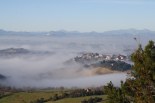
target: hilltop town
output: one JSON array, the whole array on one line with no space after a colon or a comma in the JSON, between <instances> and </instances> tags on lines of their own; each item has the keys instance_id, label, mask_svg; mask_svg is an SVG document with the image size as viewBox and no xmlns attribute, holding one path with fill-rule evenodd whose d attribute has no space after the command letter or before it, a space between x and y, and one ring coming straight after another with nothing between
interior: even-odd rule
<instances>
[{"instance_id":1,"label":"hilltop town","mask_svg":"<svg viewBox=\"0 0 155 103\"><path fill-rule=\"evenodd\" d=\"M89 68L97 68L95 67L107 68L111 70L122 71L126 71L131 69L131 65L129 56L121 55L122 54L116 55L107 55L96 53L83 53L82 55L78 56L77 55L74 59L75 62L83 65L84 67Z\"/></svg>"},{"instance_id":2,"label":"hilltop town","mask_svg":"<svg viewBox=\"0 0 155 103\"><path fill-rule=\"evenodd\" d=\"M129 57L130 56L120 55L122 54L117 55L113 54L114 55L108 55L96 53L83 53L82 55L78 56L77 56L73 59L77 62L86 64L90 64L96 62L105 60L106 61L111 61L109 60L118 61L125 61L123 62L128 61L130 60Z\"/></svg>"}]
</instances>

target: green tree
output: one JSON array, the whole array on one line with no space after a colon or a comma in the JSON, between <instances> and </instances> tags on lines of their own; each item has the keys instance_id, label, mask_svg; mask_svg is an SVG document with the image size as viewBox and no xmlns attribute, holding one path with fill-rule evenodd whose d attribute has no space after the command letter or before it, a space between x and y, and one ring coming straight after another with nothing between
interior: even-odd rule
<instances>
[{"instance_id":1,"label":"green tree","mask_svg":"<svg viewBox=\"0 0 155 103\"><path fill-rule=\"evenodd\" d=\"M131 77L126 80L124 84L122 81L121 86L119 89L117 89L114 87L113 87L112 83L110 83L106 86L105 90L106 88L108 92L106 92L108 95L109 103L131 103L129 102L138 103L155 103L155 66L155 46L153 41L149 41L148 45L146 45L144 49L143 49L141 45L139 45L138 49L132 54L131 58L134 64L132 67L131 73Z\"/></svg>"},{"instance_id":2,"label":"green tree","mask_svg":"<svg viewBox=\"0 0 155 103\"><path fill-rule=\"evenodd\" d=\"M152 54L154 46L154 42L153 41L149 41L148 45L143 49L141 45L139 45L139 48L132 54L131 58L134 63L133 67L132 68L132 75L131 73L132 79L131 78L127 81L129 85L128 89L129 87L130 91L131 89L132 95L129 96L133 96L133 101L136 103L154 103L154 97L153 93L155 88L155 82L153 76L154 78L155 62L154 58L155 59Z\"/></svg>"},{"instance_id":3,"label":"green tree","mask_svg":"<svg viewBox=\"0 0 155 103\"><path fill-rule=\"evenodd\" d=\"M126 96L125 95L124 83L121 81L121 87L120 88L114 87L115 86L111 83L113 82L108 83L108 85L106 86L104 86L105 93L109 96L107 96L108 103L130 103Z\"/></svg>"}]
</instances>

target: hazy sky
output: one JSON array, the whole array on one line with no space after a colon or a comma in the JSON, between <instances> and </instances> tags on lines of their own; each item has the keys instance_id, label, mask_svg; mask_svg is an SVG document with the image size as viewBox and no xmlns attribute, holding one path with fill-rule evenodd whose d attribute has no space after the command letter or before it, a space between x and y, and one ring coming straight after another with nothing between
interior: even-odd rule
<instances>
[{"instance_id":1,"label":"hazy sky","mask_svg":"<svg viewBox=\"0 0 155 103\"><path fill-rule=\"evenodd\" d=\"M0 0L0 29L19 31L43 31L58 30L62 30L62 29L71 31L75 30L84 32L85 31L96 31L100 32L108 30L121 29L134 28L138 29L142 29L147 28L145 29L155 30L155 0Z\"/></svg>"}]
</instances>

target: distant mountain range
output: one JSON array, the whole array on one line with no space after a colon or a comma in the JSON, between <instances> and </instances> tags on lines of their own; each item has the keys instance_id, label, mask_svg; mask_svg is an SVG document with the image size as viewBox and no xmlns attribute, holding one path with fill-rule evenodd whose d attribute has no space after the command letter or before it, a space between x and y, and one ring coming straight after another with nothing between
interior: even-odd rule
<instances>
[{"instance_id":1,"label":"distant mountain range","mask_svg":"<svg viewBox=\"0 0 155 103\"><path fill-rule=\"evenodd\" d=\"M71 31L67 31L63 30L57 31L41 32L20 32L12 31L8 31L1 29L0 30L0 35L39 35L54 36L73 36L77 35L75 36L80 35L125 35L123 34L130 35L154 35L155 33L155 31L153 31L146 29L139 30L135 29L124 29L116 30L101 32L94 32L96 31L89 32L85 32Z\"/></svg>"}]
</instances>

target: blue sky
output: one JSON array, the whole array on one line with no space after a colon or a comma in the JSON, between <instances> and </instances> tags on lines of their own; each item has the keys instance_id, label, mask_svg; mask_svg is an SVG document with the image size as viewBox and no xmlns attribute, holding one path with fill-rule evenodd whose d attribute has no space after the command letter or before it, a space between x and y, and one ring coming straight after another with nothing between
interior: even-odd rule
<instances>
[{"instance_id":1,"label":"blue sky","mask_svg":"<svg viewBox=\"0 0 155 103\"><path fill-rule=\"evenodd\" d=\"M43 31L62 30L74 31L74 30L83 32L90 31L94 31L101 32L109 30L122 29L134 28L137 29L146 29L155 30L155 0L0 0L0 29L10 30L17 31Z\"/></svg>"}]
</instances>

